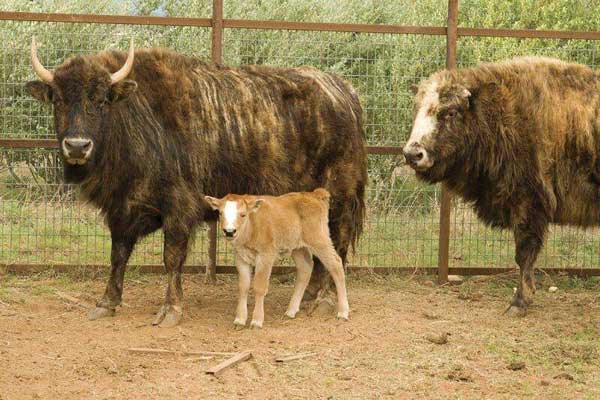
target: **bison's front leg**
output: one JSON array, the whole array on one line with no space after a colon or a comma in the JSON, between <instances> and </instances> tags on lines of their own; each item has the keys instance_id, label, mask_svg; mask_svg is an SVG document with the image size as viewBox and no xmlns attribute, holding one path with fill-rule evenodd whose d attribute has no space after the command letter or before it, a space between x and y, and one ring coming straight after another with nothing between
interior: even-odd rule
<instances>
[{"instance_id":1,"label":"bison's front leg","mask_svg":"<svg viewBox=\"0 0 600 400\"><path fill-rule=\"evenodd\" d=\"M116 307L121 303L123 288L124 275L127 263L135 244L136 240L132 238L126 238L111 232L112 243L111 252L111 270L110 275L105 292L101 300L97 304L95 308L88 313L88 320L95 320L100 318L114 315Z\"/></svg>"},{"instance_id":2,"label":"bison's front leg","mask_svg":"<svg viewBox=\"0 0 600 400\"><path fill-rule=\"evenodd\" d=\"M528 306L533 303L533 297L535 290L534 264L543 245L548 224L542 216L537 218L530 218L527 224L521 224L516 227L514 232L516 248L516 255L515 259L520 268L520 277L517 290L509 307L506 311L511 315L516 316L522 316L526 315Z\"/></svg>"},{"instance_id":3,"label":"bison's front leg","mask_svg":"<svg viewBox=\"0 0 600 400\"><path fill-rule=\"evenodd\" d=\"M182 279L182 268L187 255L190 232L185 229L169 229L165 227L164 240L164 261L168 279L165 302L158 312L153 324L162 327L171 327L176 326L180 322L182 315L182 302L183 298Z\"/></svg>"}]
</instances>

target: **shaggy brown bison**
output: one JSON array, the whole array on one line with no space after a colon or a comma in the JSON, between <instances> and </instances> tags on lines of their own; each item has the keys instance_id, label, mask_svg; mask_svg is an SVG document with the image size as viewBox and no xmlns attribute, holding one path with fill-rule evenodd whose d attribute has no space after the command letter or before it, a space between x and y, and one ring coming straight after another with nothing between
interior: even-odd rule
<instances>
[{"instance_id":1,"label":"shaggy brown bison","mask_svg":"<svg viewBox=\"0 0 600 400\"><path fill-rule=\"evenodd\" d=\"M527 57L465 69L439 71L421 83L416 92L414 112L415 117L411 135L404 149L405 158L420 179L430 183L445 182L451 190L473 205L478 217L489 226L513 229L516 246L516 262L520 268L520 279L517 291L507 311L517 315L524 315L535 291L533 265L543 245L549 223L577 225L585 227L600 224L600 74L585 66L552 59Z\"/></svg>"},{"instance_id":2,"label":"shaggy brown bison","mask_svg":"<svg viewBox=\"0 0 600 400\"><path fill-rule=\"evenodd\" d=\"M90 315L90 319L113 315L121 301L125 268L136 241L161 227L164 233L164 261L168 277L165 302L153 323L168 327L177 324L182 316L182 268L194 229L200 222L217 216L203 199L204 194L221 197L228 193L280 194L324 187L331 192L332 202L329 216L332 239L343 260L360 235L365 211L366 155L362 127L362 111L357 95L350 85L338 77L307 67L289 69L261 66L223 67L162 49L134 50L132 43L128 54L112 51L70 58L52 72L44 68L38 59L34 40L31 50L33 68L41 80L28 82L26 88L35 99L53 104L55 130L60 144L66 181L80 184L83 195L105 215L112 239L111 270L105 294Z\"/></svg>"}]
</instances>

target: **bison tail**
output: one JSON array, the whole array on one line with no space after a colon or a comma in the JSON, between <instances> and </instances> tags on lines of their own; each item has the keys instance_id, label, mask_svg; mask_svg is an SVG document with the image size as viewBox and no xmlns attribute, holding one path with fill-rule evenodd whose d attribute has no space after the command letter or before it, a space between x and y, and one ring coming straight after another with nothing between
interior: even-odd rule
<instances>
[{"instance_id":1,"label":"bison tail","mask_svg":"<svg viewBox=\"0 0 600 400\"><path fill-rule=\"evenodd\" d=\"M360 237L363 231L363 227L365 222L366 216L365 192L365 188L363 184L360 184L352 201L352 221L351 226L353 227L350 239L351 246L354 253L356 253L357 244Z\"/></svg>"}]
</instances>

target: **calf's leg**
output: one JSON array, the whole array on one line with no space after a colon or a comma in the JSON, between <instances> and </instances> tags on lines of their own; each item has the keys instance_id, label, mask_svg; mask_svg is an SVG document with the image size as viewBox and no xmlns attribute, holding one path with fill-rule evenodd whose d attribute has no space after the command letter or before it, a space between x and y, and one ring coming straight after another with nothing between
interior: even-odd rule
<instances>
[{"instance_id":1,"label":"calf's leg","mask_svg":"<svg viewBox=\"0 0 600 400\"><path fill-rule=\"evenodd\" d=\"M247 319L247 300L251 282L252 275L251 270L251 266L237 257L236 260L236 266L238 273L238 283L239 295L234 325L239 326L245 326Z\"/></svg>"},{"instance_id":2,"label":"calf's leg","mask_svg":"<svg viewBox=\"0 0 600 400\"><path fill-rule=\"evenodd\" d=\"M313 267L313 263L311 253L305 248L297 249L292 252L292 257L296 265L297 273L296 281L294 291L288 308L285 314L290 318L294 318L299 310L302 298L310 279Z\"/></svg>"},{"instance_id":3,"label":"calf's leg","mask_svg":"<svg viewBox=\"0 0 600 400\"><path fill-rule=\"evenodd\" d=\"M255 298L255 302L251 324L251 327L262 328L264 320L264 299L268 291L270 275L271 275L272 267L275 260L275 256L265 254L257 256L255 270L253 286L254 286Z\"/></svg>"}]
</instances>

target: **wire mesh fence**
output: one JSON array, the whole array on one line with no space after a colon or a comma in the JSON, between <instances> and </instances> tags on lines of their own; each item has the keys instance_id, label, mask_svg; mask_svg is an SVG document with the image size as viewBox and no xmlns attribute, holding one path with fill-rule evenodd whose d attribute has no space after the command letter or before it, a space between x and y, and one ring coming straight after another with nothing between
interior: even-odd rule
<instances>
[{"instance_id":1,"label":"wire mesh fence","mask_svg":"<svg viewBox=\"0 0 600 400\"><path fill-rule=\"evenodd\" d=\"M408 87L445 66L447 37L440 35L310 31L306 30L225 28L223 42L223 62L228 65L261 64L289 67L308 65L339 74L351 82L359 93L364 109L365 134L369 146L400 146L406 141L412 121L412 97ZM110 260L110 236L97 211L79 200L77 188L62 184L61 163L54 149L18 149L0 147L0 264L73 265L105 265ZM95 24L78 24L51 22L0 21L0 138L53 139L51 108L40 104L24 93L22 84L33 78L29 57L29 39L34 33L40 42L39 57L47 67L54 67L70 56L113 48L126 49L129 36L134 36L137 47L162 46L205 59L210 56L211 30L205 27ZM400 155L369 155L368 219L363 236L349 264L359 267L416 268L436 267L438 261L440 206L440 188L419 183ZM510 267L514 265L514 247L511 233L487 229L476 218L470 208L455 199L452 214L449 261L451 267ZM463 67L523 54L554 56L598 67L600 41L461 37L458 44L458 65ZM598 231L554 227L538 266L596 268L600 265ZM156 232L138 245L130 261L131 265L157 265L162 263L162 235ZM188 265L207 265L207 228L200 227L187 260ZM233 265L232 250L225 241L219 240L216 265Z\"/></svg>"}]
</instances>

